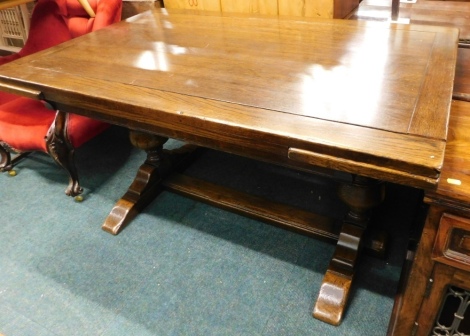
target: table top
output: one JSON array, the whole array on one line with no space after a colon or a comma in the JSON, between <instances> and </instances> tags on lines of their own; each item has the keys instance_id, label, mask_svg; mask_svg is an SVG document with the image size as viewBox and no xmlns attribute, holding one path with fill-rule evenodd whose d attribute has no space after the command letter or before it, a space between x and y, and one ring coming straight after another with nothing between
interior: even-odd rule
<instances>
[{"instance_id":1,"label":"table top","mask_svg":"<svg viewBox=\"0 0 470 336\"><path fill-rule=\"evenodd\" d=\"M457 52L458 30L450 27L390 24L363 21L293 18L273 18L161 9L146 12L101 30L5 65L0 68L0 89L42 98L56 103L57 107L135 129L152 132L239 154L256 152L262 157L264 152L291 160L419 187L433 187L437 182L443 161Z\"/></svg>"}]
</instances>

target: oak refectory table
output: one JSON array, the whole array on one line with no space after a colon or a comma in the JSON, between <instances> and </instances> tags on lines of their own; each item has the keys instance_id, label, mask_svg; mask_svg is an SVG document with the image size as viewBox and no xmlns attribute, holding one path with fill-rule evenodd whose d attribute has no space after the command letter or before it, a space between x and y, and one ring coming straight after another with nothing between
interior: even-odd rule
<instances>
[{"instance_id":1,"label":"oak refectory table","mask_svg":"<svg viewBox=\"0 0 470 336\"><path fill-rule=\"evenodd\" d=\"M47 101L56 109L85 115L129 128L133 145L147 150L147 158L129 189L117 203L103 224L105 230L115 234L152 200L163 187L294 230L337 240L337 246L324 278L312 315L331 324L339 324L344 311L356 263L367 227L369 210L382 201L384 181L425 189L434 189L439 178L445 148L458 41L458 30L453 28L375 22L275 17L271 18L161 9L147 12L44 51L2 66L0 70L0 89ZM341 228L336 231L328 218L312 214L294 215L290 207L259 202L257 198L239 194L181 174L170 173L174 156L161 149L168 138L175 138L191 144L245 156L307 171L326 169L349 173L353 177L339 188L339 196L349 207Z\"/></svg>"}]
</instances>

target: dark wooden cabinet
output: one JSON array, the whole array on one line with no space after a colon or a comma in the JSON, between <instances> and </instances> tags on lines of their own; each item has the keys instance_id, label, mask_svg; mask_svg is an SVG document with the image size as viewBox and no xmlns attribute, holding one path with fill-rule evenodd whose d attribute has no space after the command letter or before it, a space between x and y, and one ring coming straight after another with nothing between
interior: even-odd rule
<instances>
[{"instance_id":1,"label":"dark wooden cabinet","mask_svg":"<svg viewBox=\"0 0 470 336\"><path fill-rule=\"evenodd\" d=\"M468 306L470 302L470 273L461 270L454 267L439 263L436 263L428 280L430 284L430 288L422 302L421 308L416 323L414 327L417 335L470 335L470 310Z\"/></svg>"},{"instance_id":2,"label":"dark wooden cabinet","mask_svg":"<svg viewBox=\"0 0 470 336\"><path fill-rule=\"evenodd\" d=\"M413 335L470 335L470 131L470 102L462 101L453 101L452 106L448 139L444 163L437 190L426 192L424 200L428 207L426 220L410 271L396 304L397 315L392 321L389 334L398 336Z\"/></svg>"},{"instance_id":3,"label":"dark wooden cabinet","mask_svg":"<svg viewBox=\"0 0 470 336\"><path fill-rule=\"evenodd\" d=\"M239 1L227 0L163 0L166 8L190 9L220 11L226 13L241 13L270 15L293 16L325 18L344 18L359 5L359 0L243 0Z\"/></svg>"},{"instance_id":4,"label":"dark wooden cabinet","mask_svg":"<svg viewBox=\"0 0 470 336\"><path fill-rule=\"evenodd\" d=\"M460 209L438 205L439 199L425 198L431 204L427 221L420 242L421 247L418 251L405 294L401 315L398 325L399 329L393 334L400 335L470 335L470 311L468 307L470 303L470 265L468 247L468 242L470 238L470 209Z\"/></svg>"}]
</instances>

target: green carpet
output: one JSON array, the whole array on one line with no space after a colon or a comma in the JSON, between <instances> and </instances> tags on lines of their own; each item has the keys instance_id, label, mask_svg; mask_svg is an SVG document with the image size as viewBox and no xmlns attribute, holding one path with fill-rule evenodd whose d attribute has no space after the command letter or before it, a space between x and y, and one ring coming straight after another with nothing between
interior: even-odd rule
<instances>
[{"instance_id":1,"label":"green carpet","mask_svg":"<svg viewBox=\"0 0 470 336\"><path fill-rule=\"evenodd\" d=\"M407 243L408 232L419 193L414 190L388 184L387 198L375 220L391 233L390 250L385 260L362 255L343 323L338 328L311 318L311 312L325 271L334 250L334 245L265 224L164 191L154 202L116 237L101 230L101 225L114 204L129 186L145 154L129 146L126 130L114 127L77 151L78 166L86 199L79 204L64 195L67 176L46 154L34 153L18 165L16 178L0 173L0 333L5 336L102 335L320 335L385 335ZM189 170L189 174L205 177L302 207L342 217L345 207L335 199L335 184L331 181L225 154L208 151ZM166 147L176 146L178 142L170 141Z\"/></svg>"}]
</instances>

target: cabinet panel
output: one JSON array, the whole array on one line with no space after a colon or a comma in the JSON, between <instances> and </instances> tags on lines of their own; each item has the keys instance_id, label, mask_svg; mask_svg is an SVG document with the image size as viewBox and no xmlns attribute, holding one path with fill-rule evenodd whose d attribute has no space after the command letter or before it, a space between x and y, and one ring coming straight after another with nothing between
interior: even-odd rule
<instances>
[{"instance_id":1,"label":"cabinet panel","mask_svg":"<svg viewBox=\"0 0 470 336\"><path fill-rule=\"evenodd\" d=\"M279 15L300 16L322 18L345 18L352 10L358 6L360 0L278 0Z\"/></svg>"},{"instance_id":2,"label":"cabinet panel","mask_svg":"<svg viewBox=\"0 0 470 336\"><path fill-rule=\"evenodd\" d=\"M436 237L435 243L432 254L433 259L451 266L465 270L470 271L470 220L462 217L444 213L441 219L438 233Z\"/></svg>"},{"instance_id":3,"label":"cabinet panel","mask_svg":"<svg viewBox=\"0 0 470 336\"><path fill-rule=\"evenodd\" d=\"M432 274L433 284L430 288L429 293L423 300L417 320L415 336L427 336L434 332L432 335L469 335L470 329L470 316L469 301L470 278L468 273L443 264L436 263ZM454 299L450 302L446 302L448 298Z\"/></svg>"},{"instance_id":4,"label":"cabinet panel","mask_svg":"<svg viewBox=\"0 0 470 336\"><path fill-rule=\"evenodd\" d=\"M181 9L194 9L212 11L220 11L221 9L220 0L164 0L164 4L165 8L172 9L172 8Z\"/></svg>"},{"instance_id":5,"label":"cabinet panel","mask_svg":"<svg viewBox=\"0 0 470 336\"><path fill-rule=\"evenodd\" d=\"M334 0L278 0L279 10L279 14L282 15L296 16L315 17L332 18L334 13Z\"/></svg>"},{"instance_id":6,"label":"cabinet panel","mask_svg":"<svg viewBox=\"0 0 470 336\"><path fill-rule=\"evenodd\" d=\"M241 1L227 0L221 0L221 7L223 12L248 13L260 14L267 15L278 15L278 0L245 0Z\"/></svg>"}]
</instances>

